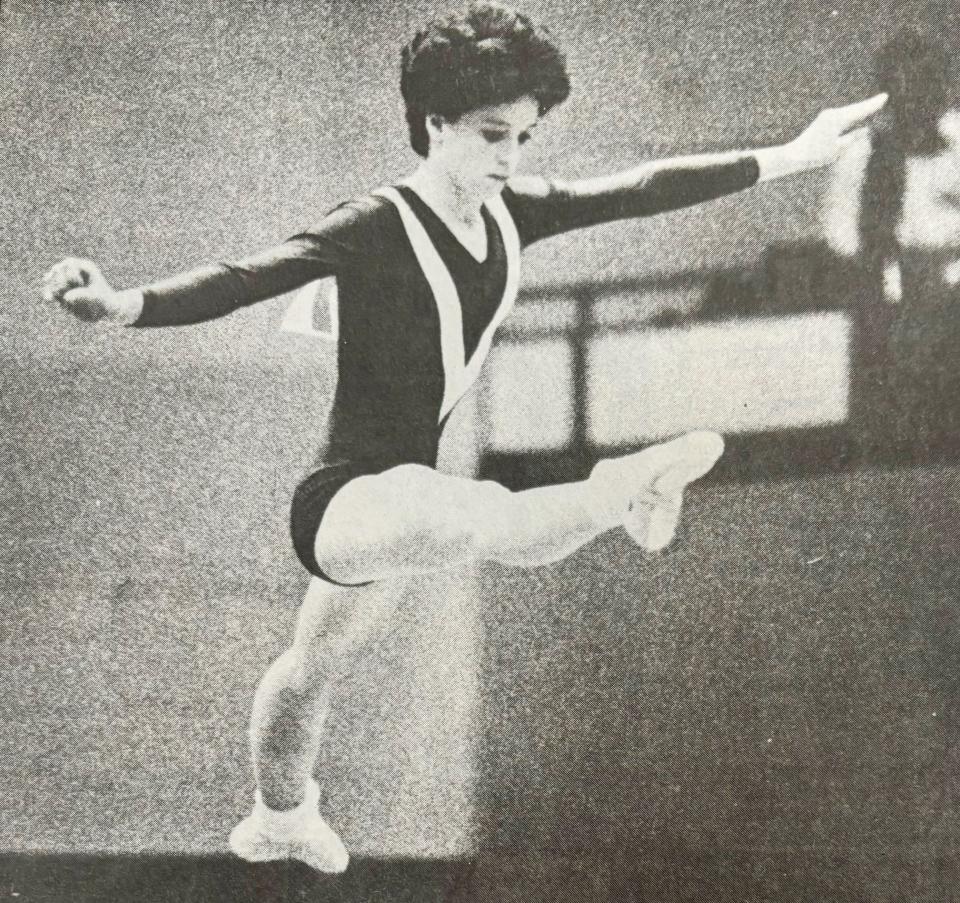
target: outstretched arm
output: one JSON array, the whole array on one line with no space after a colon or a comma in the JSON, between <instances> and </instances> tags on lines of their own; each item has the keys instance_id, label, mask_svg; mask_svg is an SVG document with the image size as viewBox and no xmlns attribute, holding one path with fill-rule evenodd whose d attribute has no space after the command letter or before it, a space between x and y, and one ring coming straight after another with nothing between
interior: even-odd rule
<instances>
[{"instance_id":1,"label":"outstretched arm","mask_svg":"<svg viewBox=\"0 0 960 903\"><path fill-rule=\"evenodd\" d=\"M46 301L56 301L83 321L99 321L138 326L167 326L192 324L223 316L237 309L286 292L330 273L330 266L309 237L301 236L269 250L234 263L206 266L141 288L116 290L110 285L97 265L91 261L77 258L68 258L55 265L43 278L43 296Z\"/></svg>"},{"instance_id":2,"label":"outstretched arm","mask_svg":"<svg viewBox=\"0 0 960 903\"><path fill-rule=\"evenodd\" d=\"M526 243L566 230L629 217L647 216L696 204L742 190L754 184L827 165L835 159L851 144L863 139L867 121L886 103L886 95L881 94L862 102L820 113L798 137L783 145L755 150L682 156L646 163L626 171L596 178L545 183L534 180L519 180L511 185L517 200L517 217Z\"/></svg>"},{"instance_id":3,"label":"outstretched arm","mask_svg":"<svg viewBox=\"0 0 960 903\"><path fill-rule=\"evenodd\" d=\"M298 236L273 248L237 261L210 265L148 285L140 290L143 300L143 308L134 325L144 327L193 324L223 316L243 307L284 294L309 282L336 273L337 261L329 252L328 243L311 236Z\"/></svg>"},{"instance_id":4,"label":"outstretched arm","mask_svg":"<svg viewBox=\"0 0 960 903\"><path fill-rule=\"evenodd\" d=\"M43 295L46 300L58 303L81 319L139 326L166 326L192 324L223 316L241 307L283 294L314 280L336 274L365 248L371 248L371 230L375 230L378 208L369 202L355 202L342 205L330 213L314 228L270 249L233 262L202 267L140 288L118 291L109 284L98 267L90 261L71 257L55 265L44 277Z\"/></svg>"},{"instance_id":5,"label":"outstretched arm","mask_svg":"<svg viewBox=\"0 0 960 903\"><path fill-rule=\"evenodd\" d=\"M866 100L840 108L823 110L797 138L785 144L751 151L683 156L644 164L634 169L614 175L570 183L569 187L581 196L585 196L654 187L658 179L669 179L677 185L688 179L695 183L700 173L731 165L747 157L754 157L758 166L758 181L765 181L824 166L833 162L847 149L865 137L868 121L886 102L887 94L879 94Z\"/></svg>"}]
</instances>

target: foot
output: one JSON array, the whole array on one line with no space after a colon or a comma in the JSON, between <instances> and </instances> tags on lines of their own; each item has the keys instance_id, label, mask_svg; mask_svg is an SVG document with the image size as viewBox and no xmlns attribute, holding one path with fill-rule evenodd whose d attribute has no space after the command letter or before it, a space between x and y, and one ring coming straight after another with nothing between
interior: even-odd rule
<instances>
[{"instance_id":1,"label":"foot","mask_svg":"<svg viewBox=\"0 0 960 903\"><path fill-rule=\"evenodd\" d=\"M235 827L229 838L230 849L239 857L251 862L258 862L294 858L321 872L342 873L348 865L349 856L340 838L318 813L319 786L312 779L308 785L306 797L297 809L284 813L272 812L265 807L258 793L253 812Z\"/></svg>"},{"instance_id":2,"label":"foot","mask_svg":"<svg viewBox=\"0 0 960 903\"><path fill-rule=\"evenodd\" d=\"M683 491L689 483L705 475L714 465L722 453L724 447L722 438L714 432L696 431L620 459L600 462L594 472L610 485L618 484L627 497L621 523L634 541L648 552L660 551L669 544L675 533L682 505Z\"/></svg>"}]
</instances>

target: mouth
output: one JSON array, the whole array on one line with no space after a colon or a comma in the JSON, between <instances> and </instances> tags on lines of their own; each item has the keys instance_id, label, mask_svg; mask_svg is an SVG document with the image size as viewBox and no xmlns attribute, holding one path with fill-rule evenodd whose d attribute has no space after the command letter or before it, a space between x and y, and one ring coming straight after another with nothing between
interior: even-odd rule
<instances>
[{"instance_id":1,"label":"mouth","mask_svg":"<svg viewBox=\"0 0 960 903\"><path fill-rule=\"evenodd\" d=\"M499 174L489 174L488 178L497 181L505 183L509 177L505 175Z\"/></svg>"}]
</instances>

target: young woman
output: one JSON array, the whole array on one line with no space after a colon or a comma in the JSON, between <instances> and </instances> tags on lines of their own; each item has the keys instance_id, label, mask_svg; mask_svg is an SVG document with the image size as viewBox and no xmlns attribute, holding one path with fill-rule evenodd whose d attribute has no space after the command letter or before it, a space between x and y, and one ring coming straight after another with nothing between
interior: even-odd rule
<instances>
[{"instance_id":1,"label":"young woman","mask_svg":"<svg viewBox=\"0 0 960 903\"><path fill-rule=\"evenodd\" d=\"M603 178L566 182L515 178L523 146L541 117L567 97L569 86L563 55L529 19L497 5L476 5L461 15L427 25L403 50L401 82L412 146L423 162L406 180L345 204L280 246L234 263L210 266L140 289L114 291L93 263L68 258L46 276L45 294L82 318L144 327L200 322L333 274L339 290L338 384L318 465L294 494L290 526L297 555L313 576L291 648L270 667L255 696L251 732L257 791L253 812L231 833L231 849L250 861L294 856L323 871L342 871L349 858L340 840L317 812L318 788L312 777L330 692L360 647L391 612L406 576L487 560L531 567L559 560L602 532L623 524L641 546L654 551L671 541L685 484L707 472L722 451L721 438L709 432L694 433L617 460L601 461L584 482L513 493L498 484L442 475L434 469L440 436L450 411L474 380L517 290L521 248L553 234L620 218L649 215L739 191L763 180L825 164L837 155L854 129L883 104L883 97L820 115L796 141L756 152L677 158Z\"/></svg>"}]
</instances>

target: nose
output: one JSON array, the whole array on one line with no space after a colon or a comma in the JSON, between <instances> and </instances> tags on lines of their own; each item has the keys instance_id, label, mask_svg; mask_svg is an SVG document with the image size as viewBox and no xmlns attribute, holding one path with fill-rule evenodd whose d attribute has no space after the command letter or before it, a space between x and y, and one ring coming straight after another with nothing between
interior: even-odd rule
<instances>
[{"instance_id":1,"label":"nose","mask_svg":"<svg viewBox=\"0 0 960 903\"><path fill-rule=\"evenodd\" d=\"M506 175L511 176L516 172L519 162L521 147L519 140L512 137L509 141L505 141L499 149L497 160L498 164L502 167Z\"/></svg>"}]
</instances>

